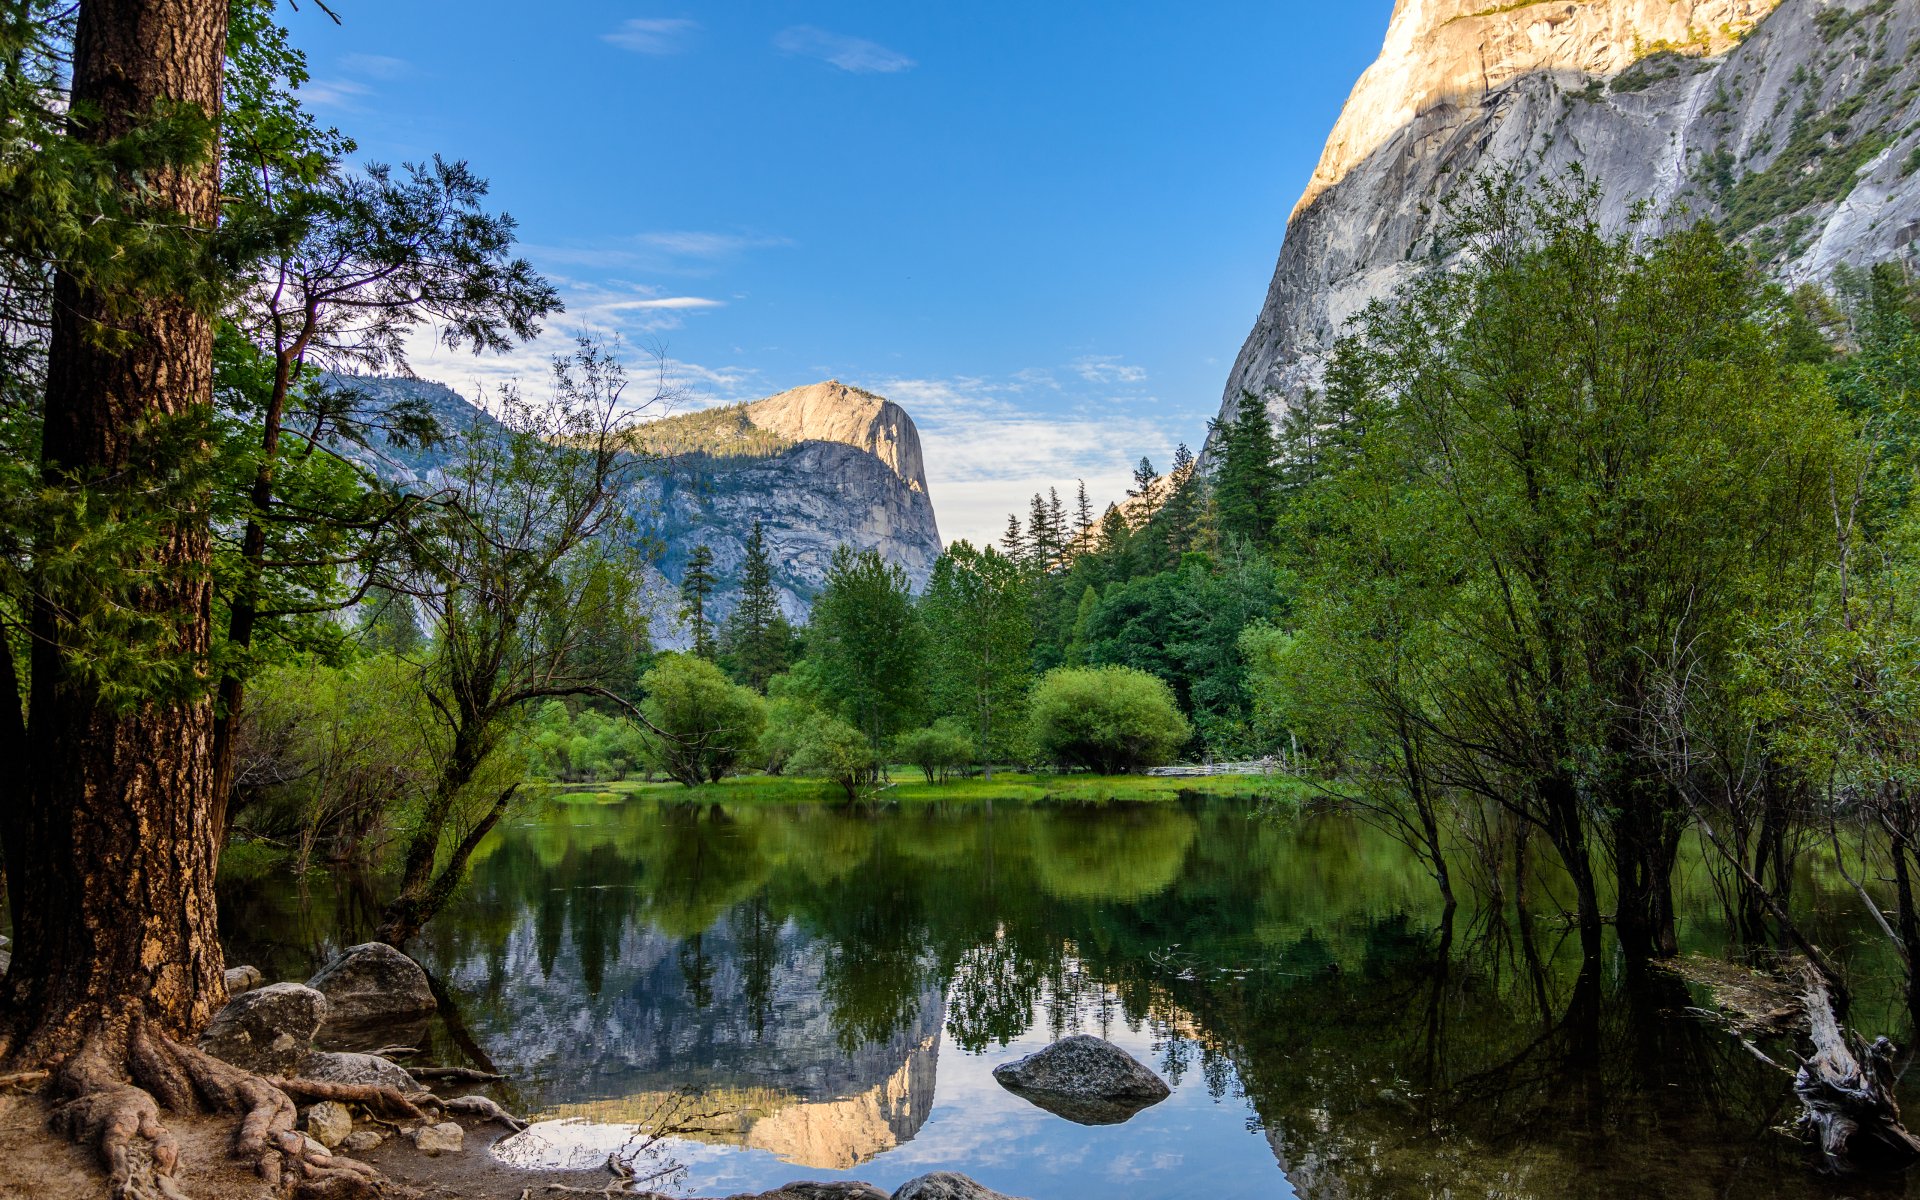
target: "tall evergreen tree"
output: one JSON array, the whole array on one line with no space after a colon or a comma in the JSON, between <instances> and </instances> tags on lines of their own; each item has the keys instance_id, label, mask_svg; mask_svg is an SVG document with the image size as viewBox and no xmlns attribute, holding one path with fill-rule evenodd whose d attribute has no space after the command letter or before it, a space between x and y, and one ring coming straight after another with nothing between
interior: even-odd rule
<instances>
[{"instance_id":1,"label":"tall evergreen tree","mask_svg":"<svg viewBox=\"0 0 1920 1200\"><path fill-rule=\"evenodd\" d=\"M741 597L728 622L726 644L741 682L764 694L768 680L786 668L791 632L778 604L778 596L771 579L771 567L761 522L756 518L747 543L741 583Z\"/></svg>"},{"instance_id":2,"label":"tall evergreen tree","mask_svg":"<svg viewBox=\"0 0 1920 1200\"><path fill-rule=\"evenodd\" d=\"M1278 445L1266 403L1250 391L1242 391L1233 419L1209 425L1216 439L1219 461L1213 478L1213 497L1218 533L1224 539L1237 539L1259 548L1271 548L1275 543L1280 512L1281 486Z\"/></svg>"},{"instance_id":3,"label":"tall evergreen tree","mask_svg":"<svg viewBox=\"0 0 1920 1200\"><path fill-rule=\"evenodd\" d=\"M1075 530L1076 538L1084 539L1093 526L1095 519L1093 509L1084 480L1077 480L1078 486L1075 520Z\"/></svg>"},{"instance_id":4,"label":"tall evergreen tree","mask_svg":"<svg viewBox=\"0 0 1920 1200\"><path fill-rule=\"evenodd\" d=\"M1025 563L1028 558L1028 539L1017 514L1009 513L1006 529L1002 536L1000 544L1003 553L1012 561Z\"/></svg>"},{"instance_id":5,"label":"tall evergreen tree","mask_svg":"<svg viewBox=\"0 0 1920 1200\"><path fill-rule=\"evenodd\" d=\"M1072 547L1072 537L1067 515L1059 494L1057 488L1049 488L1048 517L1050 530L1056 549L1056 555L1064 557Z\"/></svg>"},{"instance_id":6,"label":"tall evergreen tree","mask_svg":"<svg viewBox=\"0 0 1920 1200\"><path fill-rule=\"evenodd\" d=\"M1043 570L1051 568L1058 558L1060 549L1057 532L1052 526L1050 510L1045 497L1039 493L1035 493L1030 503L1030 512L1028 524L1029 550L1031 560L1036 567Z\"/></svg>"},{"instance_id":7,"label":"tall evergreen tree","mask_svg":"<svg viewBox=\"0 0 1920 1200\"><path fill-rule=\"evenodd\" d=\"M1199 489L1195 474L1195 458L1188 446L1182 442L1177 448L1168 479L1168 488L1158 517L1163 533L1169 566L1177 564L1181 556L1194 545L1199 505Z\"/></svg>"},{"instance_id":8,"label":"tall evergreen tree","mask_svg":"<svg viewBox=\"0 0 1920 1200\"><path fill-rule=\"evenodd\" d=\"M714 560L711 548L702 543L691 550L680 588L682 604L679 614L681 620L686 623L693 640L693 653L710 661L715 655L715 643L712 625L707 613L708 602L716 583L711 570Z\"/></svg>"}]
</instances>

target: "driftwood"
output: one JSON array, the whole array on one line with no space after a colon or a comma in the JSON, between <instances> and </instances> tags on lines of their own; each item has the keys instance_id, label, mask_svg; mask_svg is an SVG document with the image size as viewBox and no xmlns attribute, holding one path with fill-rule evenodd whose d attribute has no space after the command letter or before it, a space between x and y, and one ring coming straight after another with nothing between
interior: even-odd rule
<instances>
[{"instance_id":1,"label":"driftwood","mask_svg":"<svg viewBox=\"0 0 1920 1200\"><path fill-rule=\"evenodd\" d=\"M1905 1168L1920 1159L1920 1142L1903 1127L1893 1093L1895 1047L1886 1037L1877 1038L1869 1045L1840 1024L1826 979L1809 966L1804 972L1804 1001L1814 1055L1802 1061L1793 1086L1804 1108L1798 1125L1817 1142L1831 1169L1844 1173Z\"/></svg>"}]
</instances>

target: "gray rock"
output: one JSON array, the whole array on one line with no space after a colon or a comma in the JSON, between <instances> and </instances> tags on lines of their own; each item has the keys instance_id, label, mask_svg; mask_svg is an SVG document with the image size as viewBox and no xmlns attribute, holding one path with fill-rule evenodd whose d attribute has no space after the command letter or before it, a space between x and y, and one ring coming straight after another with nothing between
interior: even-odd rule
<instances>
[{"instance_id":1,"label":"gray rock","mask_svg":"<svg viewBox=\"0 0 1920 1200\"><path fill-rule=\"evenodd\" d=\"M1600 217L1611 231L1627 228L1642 200L1656 213L1653 225L1726 217L1729 182L1772 171L1792 203L1776 219L1731 232L1766 247L1766 268L1788 284L1827 280L1838 263L1866 264L1908 254L1920 235L1920 174L1904 167L1916 143L1907 110L1911 88L1920 81L1920 59L1887 55L1889 76L1866 68L1831 69L1829 58L1864 64L1872 46L1909 46L1920 24L1920 5L1896 2L1831 44L1816 19L1842 8L1818 0L1605 0L1553 6L1472 0L1396 4L1381 56L1355 86L1302 200L1291 215L1266 301L1225 385L1222 416L1231 418L1244 388L1280 407L1321 386L1328 358L1349 317L1427 267L1456 263L1457 249L1436 238L1446 219L1441 200L1467 180L1512 169L1525 188L1581 162L1602 192ZM1832 190L1808 187L1788 154L1790 115L1804 104L1824 113L1857 107L1843 142L1863 143L1878 130L1888 145ZM1692 44L1708 38L1711 56L1648 55L1651 44Z\"/></svg>"},{"instance_id":2,"label":"gray rock","mask_svg":"<svg viewBox=\"0 0 1920 1200\"><path fill-rule=\"evenodd\" d=\"M230 999L258 988L264 983L264 977L258 968L248 965L229 967L224 974L225 986Z\"/></svg>"},{"instance_id":3,"label":"gray rock","mask_svg":"<svg viewBox=\"0 0 1920 1200\"><path fill-rule=\"evenodd\" d=\"M799 1181L785 1184L774 1192L764 1195L761 1200L889 1200L887 1192L870 1184L850 1181L821 1182Z\"/></svg>"},{"instance_id":4,"label":"gray rock","mask_svg":"<svg viewBox=\"0 0 1920 1200\"><path fill-rule=\"evenodd\" d=\"M378 1147L387 1139L383 1134L374 1130L355 1130L346 1136L339 1145L341 1149L355 1153L363 1153Z\"/></svg>"},{"instance_id":5,"label":"gray rock","mask_svg":"<svg viewBox=\"0 0 1920 1200\"><path fill-rule=\"evenodd\" d=\"M445 1153L460 1152L463 1148L463 1131L459 1125L449 1122L419 1126L410 1132L409 1137L420 1152L433 1156Z\"/></svg>"},{"instance_id":6,"label":"gray rock","mask_svg":"<svg viewBox=\"0 0 1920 1200\"><path fill-rule=\"evenodd\" d=\"M961 1174L943 1171L925 1174L907 1182L893 1193L892 1200L1020 1200L992 1190Z\"/></svg>"},{"instance_id":7,"label":"gray rock","mask_svg":"<svg viewBox=\"0 0 1920 1200\"><path fill-rule=\"evenodd\" d=\"M298 1064L298 1076L325 1082L386 1087L407 1093L420 1090L420 1085L403 1069L389 1060L370 1054L345 1052L319 1051L308 1054Z\"/></svg>"},{"instance_id":8,"label":"gray rock","mask_svg":"<svg viewBox=\"0 0 1920 1200\"><path fill-rule=\"evenodd\" d=\"M331 1006L331 1021L345 1024L411 1016L433 1011L436 1006L425 972L419 965L396 949L383 943L371 942L348 948L314 975L307 984L325 995Z\"/></svg>"},{"instance_id":9,"label":"gray rock","mask_svg":"<svg viewBox=\"0 0 1920 1200\"><path fill-rule=\"evenodd\" d=\"M342 1144L353 1132L353 1122L351 1113L345 1105L334 1101L324 1101L312 1105L305 1111L303 1127L308 1134L330 1150Z\"/></svg>"},{"instance_id":10,"label":"gray rock","mask_svg":"<svg viewBox=\"0 0 1920 1200\"><path fill-rule=\"evenodd\" d=\"M260 1074L285 1074L309 1053L314 1035L330 1014L327 998L317 990L297 983L279 983L244 993L227 1004L211 1020L198 1041L199 1048L216 1057Z\"/></svg>"},{"instance_id":11,"label":"gray rock","mask_svg":"<svg viewBox=\"0 0 1920 1200\"><path fill-rule=\"evenodd\" d=\"M1116 1045L1089 1035L1075 1035L1019 1060L994 1067L993 1075L1004 1087L1045 1110L1077 1123L1091 1125L1120 1123L1170 1095L1170 1089L1157 1074Z\"/></svg>"},{"instance_id":12,"label":"gray rock","mask_svg":"<svg viewBox=\"0 0 1920 1200\"><path fill-rule=\"evenodd\" d=\"M331 1156L332 1150L310 1135L301 1134L303 1145L307 1153L312 1154Z\"/></svg>"}]
</instances>

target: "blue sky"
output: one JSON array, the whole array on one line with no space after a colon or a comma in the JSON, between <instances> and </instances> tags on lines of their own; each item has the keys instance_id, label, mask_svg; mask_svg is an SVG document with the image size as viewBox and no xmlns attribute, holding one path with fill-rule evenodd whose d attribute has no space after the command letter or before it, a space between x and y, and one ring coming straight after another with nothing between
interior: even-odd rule
<instances>
[{"instance_id":1,"label":"blue sky","mask_svg":"<svg viewBox=\"0 0 1920 1200\"><path fill-rule=\"evenodd\" d=\"M834 376L902 402L920 425L943 535L991 539L1031 492L1085 480L1098 501L1117 497L1142 453L1164 468L1179 440L1198 446L1238 349L1256 317L1290 213L1352 84L1380 48L1392 0L1164 3L1050 0L1037 4L900 2L652 4L618 0L332 0L344 21L337 28L307 5L286 16L311 62L310 104L361 143L361 159L398 162L439 154L469 160L519 222L526 254L559 285L570 307L541 342L501 361L417 352L415 370L468 391L516 376L536 391L547 356L580 332L620 337L637 364L658 347L693 405L755 397Z\"/></svg>"}]
</instances>

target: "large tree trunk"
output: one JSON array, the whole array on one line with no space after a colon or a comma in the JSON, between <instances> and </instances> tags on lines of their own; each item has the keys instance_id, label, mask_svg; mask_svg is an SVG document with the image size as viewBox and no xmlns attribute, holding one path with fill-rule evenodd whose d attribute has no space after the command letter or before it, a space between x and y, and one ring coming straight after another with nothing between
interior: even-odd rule
<instances>
[{"instance_id":1,"label":"large tree trunk","mask_svg":"<svg viewBox=\"0 0 1920 1200\"><path fill-rule=\"evenodd\" d=\"M212 704L203 685L210 660L210 548L205 497L193 491L162 520L155 541L123 560L36 580L25 787L0 814L18 936L3 998L15 1057L67 1053L95 1035L125 1044L132 1024L170 1038L193 1033L225 999L212 889L217 849L213 827ZM172 289L105 293L62 273L55 282L42 464L49 484L82 483L92 512L135 512L194 465L180 430L212 407L211 318ZM218 112L228 15L227 0L85 0L78 13L73 80L77 137L98 144L127 133L157 108L188 105L211 117ZM103 597L161 629L161 644L183 670L168 695L115 703L91 676L66 613L96 609ZM212 231L218 211L218 157L210 150L195 163L142 171L138 184L190 229Z\"/></svg>"}]
</instances>

